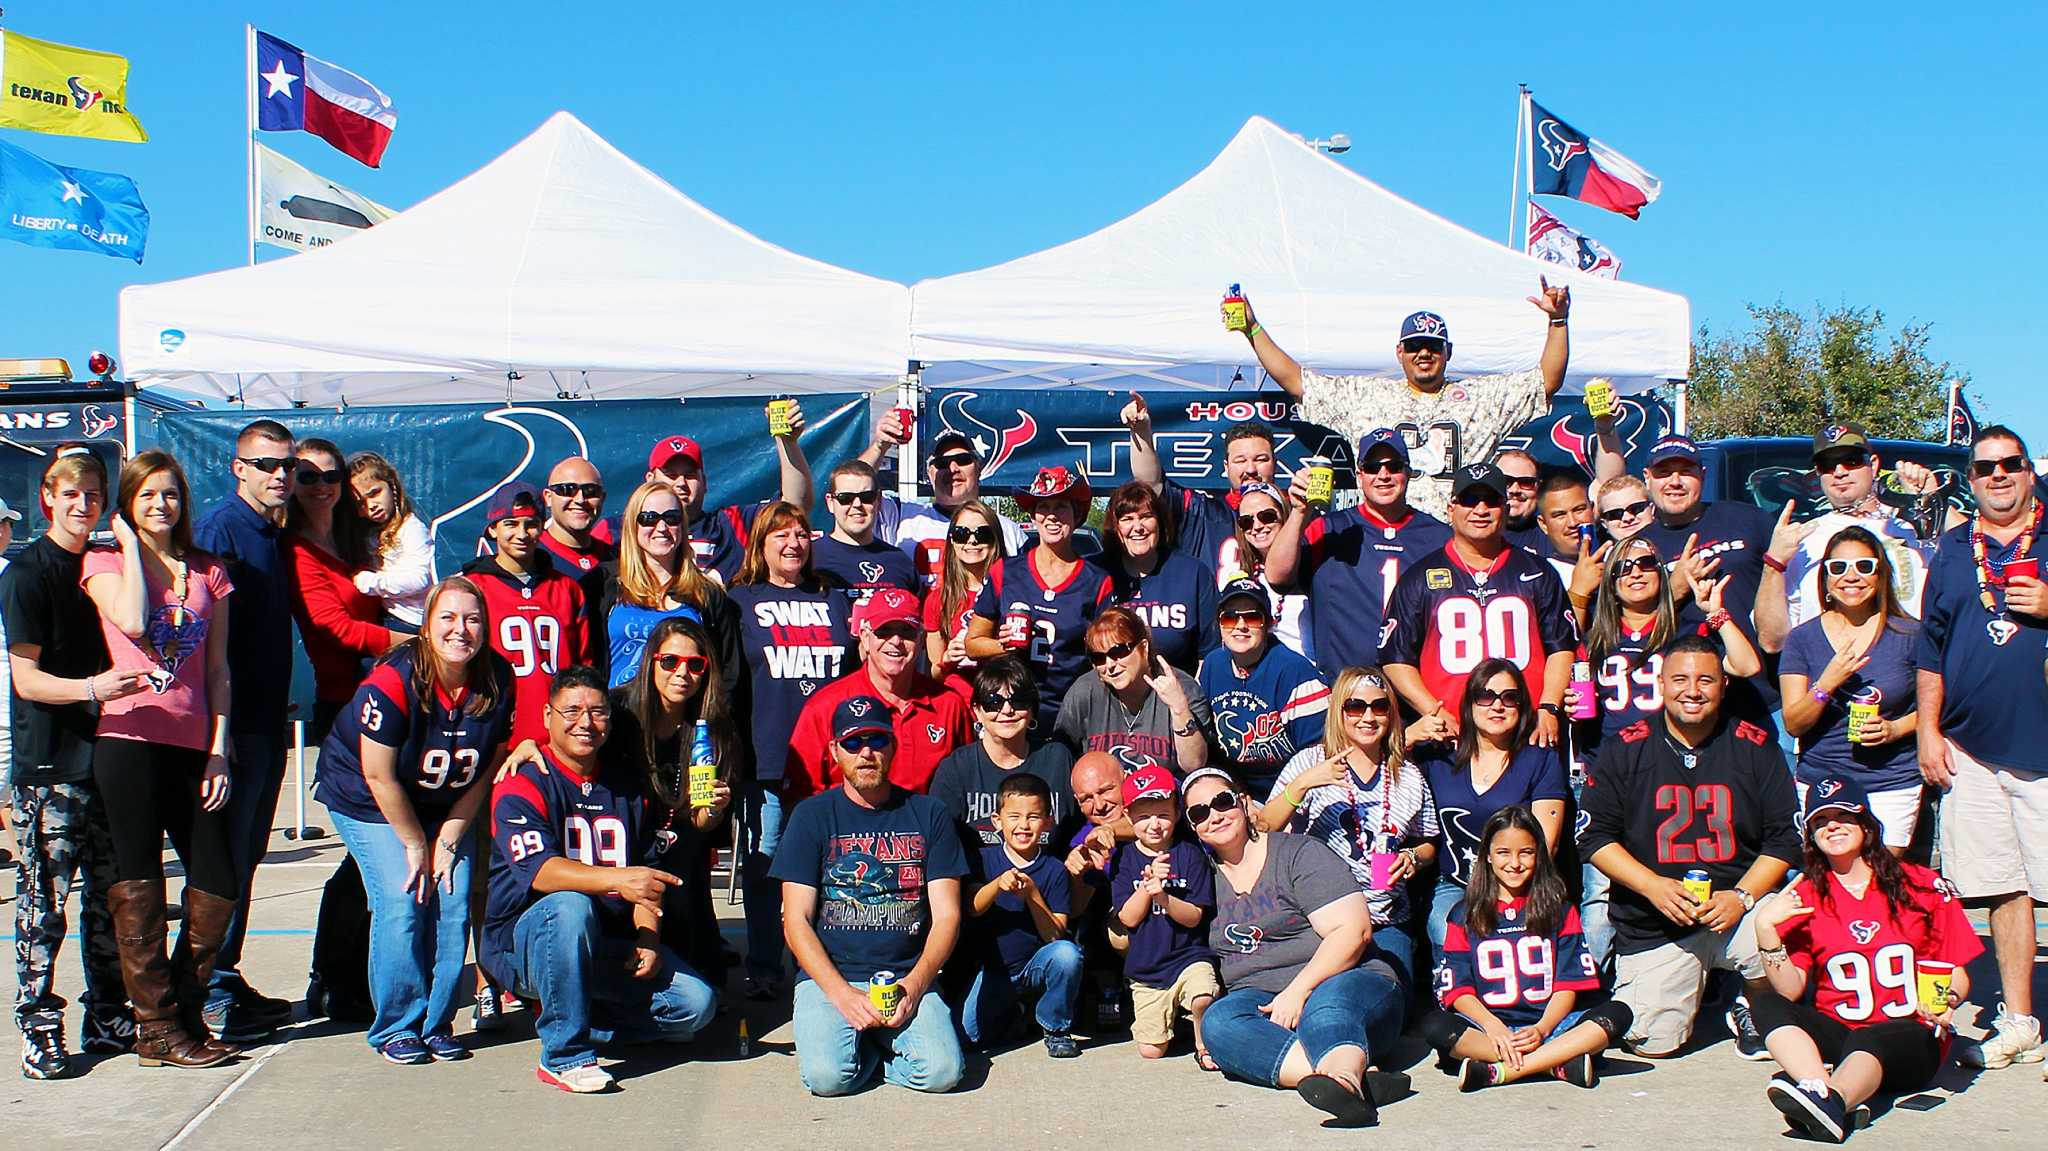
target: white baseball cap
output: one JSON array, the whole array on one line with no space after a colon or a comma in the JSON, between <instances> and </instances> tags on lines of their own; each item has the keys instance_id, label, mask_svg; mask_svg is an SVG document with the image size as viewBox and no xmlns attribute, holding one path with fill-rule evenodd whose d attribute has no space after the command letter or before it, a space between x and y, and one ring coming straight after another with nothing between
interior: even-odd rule
<instances>
[{"instance_id":1,"label":"white baseball cap","mask_svg":"<svg viewBox=\"0 0 2048 1151\"><path fill-rule=\"evenodd\" d=\"M0 521L19 521L23 518L21 513L8 506L4 499L0 499Z\"/></svg>"}]
</instances>

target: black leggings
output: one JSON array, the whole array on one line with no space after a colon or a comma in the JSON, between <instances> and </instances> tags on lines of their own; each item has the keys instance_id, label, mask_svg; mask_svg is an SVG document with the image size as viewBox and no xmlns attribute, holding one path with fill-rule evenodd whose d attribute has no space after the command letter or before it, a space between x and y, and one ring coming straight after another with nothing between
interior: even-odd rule
<instances>
[{"instance_id":1,"label":"black leggings","mask_svg":"<svg viewBox=\"0 0 2048 1151\"><path fill-rule=\"evenodd\" d=\"M1933 1030L1916 1018L1892 1019L1861 1027L1851 1027L1806 1002L1790 1002L1777 994L1751 995L1751 1008L1755 1025L1766 1038L1778 1028L1791 1027L1801 1030L1814 1041L1823 1061L1838 1067L1851 1054L1864 1051L1876 1059L1882 1069L1881 1091L1896 1093L1918 1090L1931 1083L1942 1067L1943 1043Z\"/></svg>"},{"instance_id":2,"label":"black leggings","mask_svg":"<svg viewBox=\"0 0 2048 1151\"><path fill-rule=\"evenodd\" d=\"M122 738L104 737L96 741L93 764L94 779L104 805L112 837L117 881L146 880L163 881L162 842L167 834L184 866L188 886L229 901L239 898L240 886L232 860L225 809L209 812L202 807L201 786L208 757L205 751Z\"/></svg>"},{"instance_id":3,"label":"black leggings","mask_svg":"<svg viewBox=\"0 0 2048 1151\"><path fill-rule=\"evenodd\" d=\"M1424 1040L1441 1055L1448 1055L1465 1032L1478 1026L1460 1013L1438 1007L1431 1011L1420 1023L1418 1030ZM1626 1034L1633 1021L1632 1011L1626 1004L1610 1000L1583 1010L1575 1024L1590 1022L1599 1025L1606 1034L1608 1046L1613 1046Z\"/></svg>"}]
</instances>

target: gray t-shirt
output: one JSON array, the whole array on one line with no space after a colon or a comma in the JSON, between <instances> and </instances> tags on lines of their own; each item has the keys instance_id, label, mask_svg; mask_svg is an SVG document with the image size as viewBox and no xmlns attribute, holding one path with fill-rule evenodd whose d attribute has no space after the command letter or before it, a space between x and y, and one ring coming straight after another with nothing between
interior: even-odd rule
<instances>
[{"instance_id":1,"label":"gray t-shirt","mask_svg":"<svg viewBox=\"0 0 2048 1151\"><path fill-rule=\"evenodd\" d=\"M1119 758L1127 772L1147 762L1160 764L1179 776L1189 769L1177 762L1170 711L1157 692L1150 692L1136 713L1129 711L1094 671L1083 672L1064 698L1055 723L1055 736L1078 755L1101 750ZM1175 668L1173 673L1190 706L1191 713L1201 732L1207 733L1213 726L1211 709L1195 678Z\"/></svg>"},{"instance_id":2,"label":"gray t-shirt","mask_svg":"<svg viewBox=\"0 0 2048 1151\"><path fill-rule=\"evenodd\" d=\"M1549 409L1549 399L1539 371L1450 379L1436 394L1417 392L1402 377L1328 376L1305 368L1302 373L1302 414L1309 421L1334 429L1353 444L1377 428L1413 425L1422 442L1411 450L1411 465L1418 474L1407 495L1411 506L1443 519L1449 501L1450 471L1462 463L1489 461L1503 436ZM1455 423L1459 434L1454 444L1446 428L1431 432L1431 424Z\"/></svg>"},{"instance_id":3,"label":"gray t-shirt","mask_svg":"<svg viewBox=\"0 0 2048 1151\"><path fill-rule=\"evenodd\" d=\"M1219 957L1225 990L1248 987L1277 994L1285 988L1314 955L1322 940L1308 919L1310 914L1343 897L1358 894L1360 889L1343 861L1321 841L1303 834L1277 833L1267 835L1267 860L1251 891L1238 893L1219 870L1215 879L1216 911L1210 926L1210 945Z\"/></svg>"}]
</instances>

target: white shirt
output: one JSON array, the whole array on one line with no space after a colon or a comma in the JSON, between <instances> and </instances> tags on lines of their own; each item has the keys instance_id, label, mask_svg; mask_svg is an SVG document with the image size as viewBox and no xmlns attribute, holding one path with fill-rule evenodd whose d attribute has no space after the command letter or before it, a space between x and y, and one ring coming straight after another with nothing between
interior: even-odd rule
<instances>
[{"instance_id":1,"label":"white shirt","mask_svg":"<svg viewBox=\"0 0 2048 1151\"><path fill-rule=\"evenodd\" d=\"M416 628L422 627L428 593L436 581L434 545L427 529L417 516L409 515L401 525L395 545L381 552L379 568L357 572L353 581L360 593L384 599L387 612Z\"/></svg>"},{"instance_id":2,"label":"white shirt","mask_svg":"<svg viewBox=\"0 0 2048 1151\"><path fill-rule=\"evenodd\" d=\"M1353 445L1376 428L1412 425L1423 440L1411 449L1411 464L1418 474L1407 493L1411 505L1436 517L1446 518L1451 483L1446 473L1462 463L1489 461L1503 436L1549 409L1549 400L1539 371L1452 379L1437 394L1418 392L1400 377L1328 376L1304 368L1302 372L1302 416L1340 433ZM1453 422L1459 430L1455 459L1448 430L1429 431L1432 424Z\"/></svg>"},{"instance_id":3,"label":"white shirt","mask_svg":"<svg viewBox=\"0 0 2048 1151\"><path fill-rule=\"evenodd\" d=\"M1254 575L1249 572L1250 565L1239 562L1239 544L1235 536L1224 540L1218 550L1218 564L1214 571L1219 592L1241 574L1246 574L1266 588L1273 620L1271 628L1273 638L1313 663L1315 659L1310 597L1305 593L1282 593L1274 590L1262 571Z\"/></svg>"},{"instance_id":4,"label":"white shirt","mask_svg":"<svg viewBox=\"0 0 2048 1151\"><path fill-rule=\"evenodd\" d=\"M927 590L936 585L942 572L943 554L952 514L932 504L921 502L904 502L891 493L883 493L874 538L900 548L910 555L923 588ZM997 514L1005 546L1004 555L1015 556L1023 551L1026 537L1021 527L1008 517Z\"/></svg>"},{"instance_id":5,"label":"white shirt","mask_svg":"<svg viewBox=\"0 0 2048 1151\"><path fill-rule=\"evenodd\" d=\"M1934 556L1937 541L1922 542L1912 526L1884 509L1875 515L1859 516L1836 510L1811 521L1812 526L1787 564L1785 573L1789 626L1794 628L1819 616L1823 608L1819 589L1821 563L1834 536L1849 526L1863 527L1879 538L1893 571L1893 595L1904 612L1919 619L1927 568Z\"/></svg>"}]
</instances>

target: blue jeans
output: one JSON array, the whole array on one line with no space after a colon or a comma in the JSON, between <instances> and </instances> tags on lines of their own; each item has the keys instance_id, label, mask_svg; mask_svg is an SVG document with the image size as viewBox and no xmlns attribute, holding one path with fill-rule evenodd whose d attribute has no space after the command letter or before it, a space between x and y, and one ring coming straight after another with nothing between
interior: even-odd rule
<instances>
[{"instance_id":1,"label":"blue jeans","mask_svg":"<svg viewBox=\"0 0 2048 1151\"><path fill-rule=\"evenodd\" d=\"M1281 1067L1288 1053L1298 1044L1312 1067L1319 1064L1329 1053L1347 1046L1363 1049L1369 1061L1374 1050L1385 1050L1397 1039L1402 1024L1404 992L1398 983L1373 970L1358 967L1323 980L1308 996L1296 1029L1291 1031L1276 1024L1258 1010L1276 998L1274 993L1248 988L1233 990L1211 1004L1203 1016L1203 1034L1210 1053L1222 1070L1236 1078L1277 1088Z\"/></svg>"},{"instance_id":2,"label":"blue jeans","mask_svg":"<svg viewBox=\"0 0 2048 1151\"><path fill-rule=\"evenodd\" d=\"M1433 892L1432 901L1426 927L1435 957L1440 960L1450 912L1455 904L1466 896L1466 888L1440 876Z\"/></svg>"},{"instance_id":3,"label":"blue jeans","mask_svg":"<svg viewBox=\"0 0 2048 1151\"><path fill-rule=\"evenodd\" d=\"M744 797L743 822L742 888L747 939L745 966L746 974L757 981L780 982L783 972L784 937L781 921L781 883L768 877L769 867L777 849L786 819L780 794L781 780L752 783Z\"/></svg>"},{"instance_id":4,"label":"blue jeans","mask_svg":"<svg viewBox=\"0 0 2048 1151\"><path fill-rule=\"evenodd\" d=\"M1582 929L1587 949L1597 967L1605 967L1611 957L1614 933L1609 916L1609 891L1612 880L1591 863L1583 863L1582 868L1582 901L1579 909Z\"/></svg>"},{"instance_id":5,"label":"blue jeans","mask_svg":"<svg viewBox=\"0 0 2048 1151\"><path fill-rule=\"evenodd\" d=\"M366 1037L371 1047L380 1049L393 1039L451 1033L458 996L468 993L461 979L468 942L472 861L465 852L452 871L453 894L434 888L424 904L400 888L408 874L404 848L389 824L359 821L334 811L328 812L360 871L372 911L369 945L369 982L375 1015ZM426 828L430 844L436 828Z\"/></svg>"},{"instance_id":6,"label":"blue jeans","mask_svg":"<svg viewBox=\"0 0 2048 1151\"><path fill-rule=\"evenodd\" d=\"M1002 1034L1026 995L1037 995L1034 1016L1039 1027L1048 1034L1065 1034L1070 1030L1082 983L1083 959L1081 948L1071 940L1062 938L1041 945L1014 979L993 959L976 975L960 1009L961 1027L969 1041L977 1045Z\"/></svg>"},{"instance_id":7,"label":"blue jeans","mask_svg":"<svg viewBox=\"0 0 2048 1151\"><path fill-rule=\"evenodd\" d=\"M1415 961L1416 943L1409 926L1404 924L1374 925L1371 930L1371 943L1391 965L1404 982L1412 985L1416 977Z\"/></svg>"},{"instance_id":8,"label":"blue jeans","mask_svg":"<svg viewBox=\"0 0 2048 1151\"><path fill-rule=\"evenodd\" d=\"M963 1053L948 1008L937 991L926 992L909 1024L901 1028L878 1027L863 1032L855 1030L814 981L805 978L795 987L792 1020L799 1074L806 1089L816 1096L841 1096L859 1089L873 1077L879 1064L884 1081L921 1092L944 1093L956 1086L964 1071ZM866 984L859 981L853 988L865 992Z\"/></svg>"},{"instance_id":9,"label":"blue jeans","mask_svg":"<svg viewBox=\"0 0 2048 1151\"><path fill-rule=\"evenodd\" d=\"M254 873L266 853L285 770L285 738L281 728L259 732L231 732L229 737L230 791L225 813L231 862L241 885L241 892L209 980L206 1008L218 1010L227 1008L238 991L248 987L238 970L246 933Z\"/></svg>"},{"instance_id":10,"label":"blue jeans","mask_svg":"<svg viewBox=\"0 0 2048 1151\"><path fill-rule=\"evenodd\" d=\"M636 979L625 968L632 940L605 933L594 898L577 892L553 892L529 907L514 925L514 952L509 958L517 994L540 1001L536 1029L542 1047L541 1066L555 1073L596 1062L598 1046L613 1042L688 1041L713 1017L717 997L711 987L669 950L661 949L661 972L653 979Z\"/></svg>"}]
</instances>

